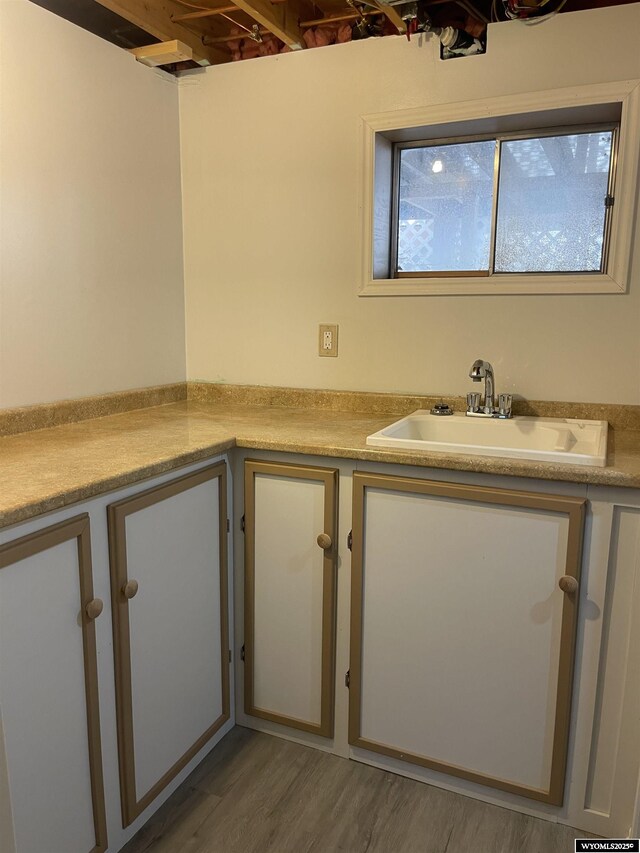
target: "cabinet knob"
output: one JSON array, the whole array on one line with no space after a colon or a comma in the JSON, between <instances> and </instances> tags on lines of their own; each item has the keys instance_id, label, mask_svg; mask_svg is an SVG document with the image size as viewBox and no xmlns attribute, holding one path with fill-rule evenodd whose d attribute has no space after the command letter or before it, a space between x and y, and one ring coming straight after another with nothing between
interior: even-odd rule
<instances>
[{"instance_id":1,"label":"cabinet knob","mask_svg":"<svg viewBox=\"0 0 640 853\"><path fill-rule=\"evenodd\" d=\"M567 594L574 594L577 590L579 585L577 579L571 576L564 575L560 578L559 582L559 586L562 591Z\"/></svg>"},{"instance_id":2,"label":"cabinet knob","mask_svg":"<svg viewBox=\"0 0 640 853\"><path fill-rule=\"evenodd\" d=\"M332 545L332 541L331 536L325 533L320 533L317 538L317 543L322 549L326 551L331 549Z\"/></svg>"},{"instance_id":3,"label":"cabinet knob","mask_svg":"<svg viewBox=\"0 0 640 853\"><path fill-rule=\"evenodd\" d=\"M137 581L133 579L131 579L124 584L122 588L122 593L125 599L130 599L134 598L138 591L139 585Z\"/></svg>"},{"instance_id":4,"label":"cabinet knob","mask_svg":"<svg viewBox=\"0 0 640 853\"><path fill-rule=\"evenodd\" d=\"M99 617L103 610L104 605L102 600L98 598L93 598L86 606L85 611L87 616L90 620L94 620Z\"/></svg>"}]
</instances>

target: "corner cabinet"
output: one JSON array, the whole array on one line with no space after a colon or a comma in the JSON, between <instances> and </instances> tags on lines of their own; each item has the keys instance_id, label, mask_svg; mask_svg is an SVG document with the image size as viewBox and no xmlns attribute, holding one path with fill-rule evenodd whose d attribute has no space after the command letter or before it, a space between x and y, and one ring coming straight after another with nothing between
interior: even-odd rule
<instances>
[{"instance_id":1,"label":"corner cabinet","mask_svg":"<svg viewBox=\"0 0 640 853\"><path fill-rule=\"evenodd\" d=\"M118 741L123 823L127 827L159 794L230 718L227 565L226 465L223 461L109 505L108 512L115 664Z\"/></svg>"},{"instance_id":2,"label":"corner cabinet","mask_svg":"<svg viewBox=\"0 0 640 853\"><path fill-rule=\"evenodd\" d=\"M89 515L81 514L0 545L0 850L4 853L101 853L107 849L107 840L98 695L95 619L102 613L102 600L94 598Z\"/></svg>"},{"instance_id":3,"label":"corner cabinet","mask_svg":"<svg viewBox=\"0 0 640 853\"><path fill-rule=\"evenodd\" d=\"M351 745L545 803L561 805L563 801L571 702L577 608L585 500L573 498L356 472L353 483L353 536L349 734Z\"/></svg>"},{"instance_id":4,"label":"corner cabinet","mask_svg":"<svg viewBox=\"0 0 640 853\"><path fill-rule=\"evenodd\" d=\"M245 632L244 705L247 714L328 738L333 737L337 527L337 469L322 467L246 460L244 469L245 483L245 527L244 628Z\"/></svg>"},{"instance_id":5,"label":"corner cabinet","mask_svg":"<svg viewBox=\"0 0 640 853\"><path fill-rule=\"evenodd\" d=\"M232 491L225 458L218 457L155 476L151 483L134 485L0 531L0 853L117 853L235 723L231 687L228 501Z\"/></svg>"}]
</instances>

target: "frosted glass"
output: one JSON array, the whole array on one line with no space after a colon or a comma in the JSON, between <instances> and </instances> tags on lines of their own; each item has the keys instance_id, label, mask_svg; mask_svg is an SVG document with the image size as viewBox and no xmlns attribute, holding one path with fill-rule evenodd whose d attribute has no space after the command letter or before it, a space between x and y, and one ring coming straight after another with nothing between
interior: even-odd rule
<instances>
[{"instance_id":1,"label":"frosted glass","mask_svg":"<svg viewBox=\"0 0 640 853\"><path fill-rule=\"evenodd\" d=\"M496 141L485 141L402 149L400 154L397 265L398 271L488 271L490 250L493 176Z\"/></svg>"},{"instance_id":2,"label":"frosted glass","mask_svg":"<svg viewBox=\"0 0 640 853\"><path fill-rule=\"evenodd\" d=\"M612 131L597 132L507 141L501 147L495 260L495 272L573 272L596 271L601 270L607 194L612 144Z\"/></svg>"}]
</instances>

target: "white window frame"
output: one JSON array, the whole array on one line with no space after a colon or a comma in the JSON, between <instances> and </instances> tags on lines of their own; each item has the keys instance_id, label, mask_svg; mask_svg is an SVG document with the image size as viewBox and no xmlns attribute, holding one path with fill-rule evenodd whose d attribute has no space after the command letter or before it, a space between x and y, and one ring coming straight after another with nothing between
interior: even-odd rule
<instances>
[{"instance_id":1,"label":"white window frame","mask_svg":"<svg viewBox=\"0 0 640 853\"><path fill-rule=\"evenodd\" d=\"M363 213L362 257L359 296L543 294L624 293L628 290L638 188L638 164L640 148L640 79L567 88L374 114L362 117L363 156L361 184L361 209ZM451 125L457 122L470 123L526 115L531 117L531 128L536 132L535 114L547 111L602 105L620 104L620 123L615 171L615 201L612 211L605 273L519 273L477 277L451 275L404 278L374 277L374 255L387 234L391 240L391 220L379 214L376 221L376 204L380 198L391 199L392 161L390 152L398 132L428 127L435 139L438 125Z\"/></svg>"}]
</instances>

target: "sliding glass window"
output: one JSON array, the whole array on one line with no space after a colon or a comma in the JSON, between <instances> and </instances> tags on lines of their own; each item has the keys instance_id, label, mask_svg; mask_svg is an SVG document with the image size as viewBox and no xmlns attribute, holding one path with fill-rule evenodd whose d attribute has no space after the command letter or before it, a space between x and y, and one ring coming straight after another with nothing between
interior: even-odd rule
<instances>
[{"instance_id":1,"label":"sliding glass window","mask_svg":"<svg viewBox=\"0 0 640 853\"><path fill-rule=\"evenodd\" d=\"M452 139L395 145L393 218L391 240L394 277L488 276L509 273L599 273L605 270L610 213L613 202L617 126L545 130L487 138Z\"/></svg>"}]
</instances>

